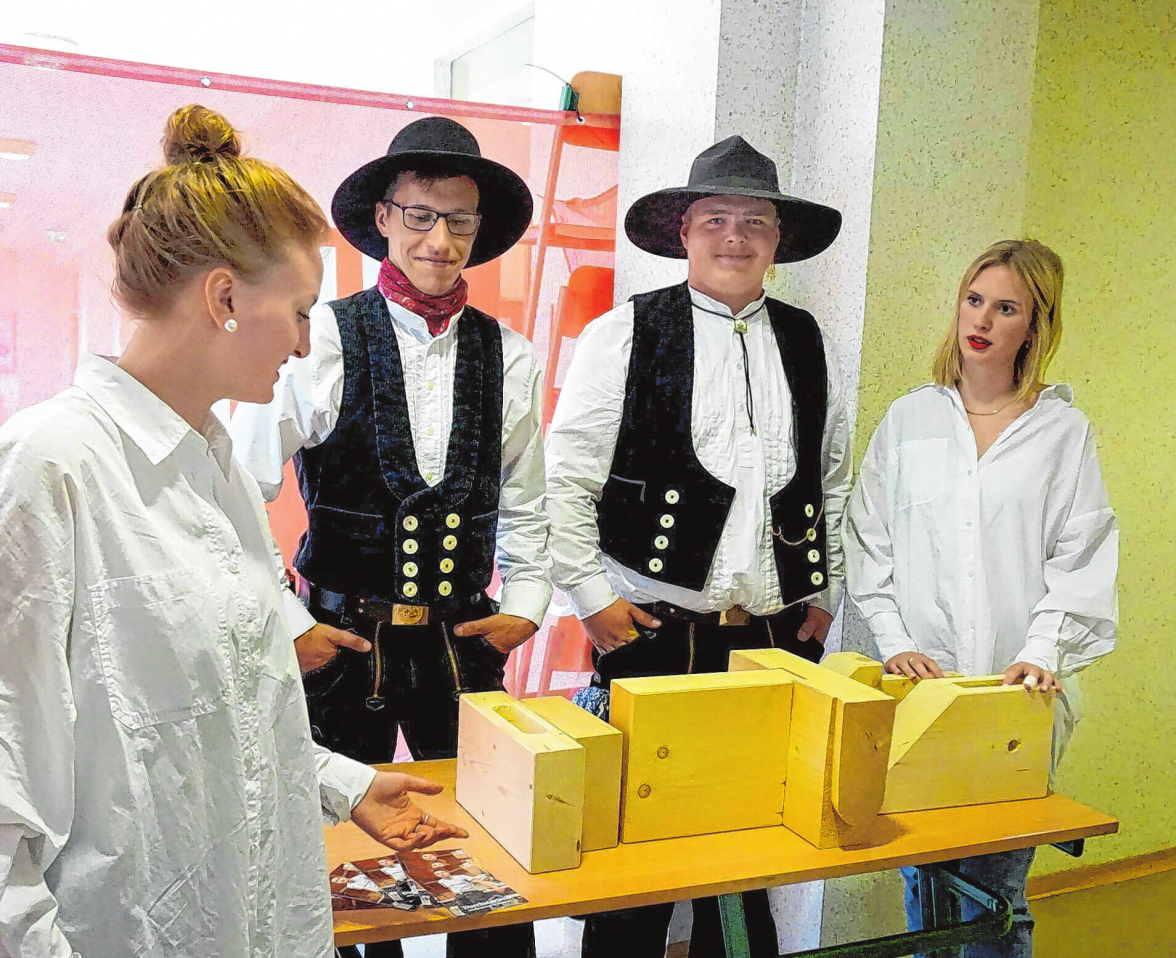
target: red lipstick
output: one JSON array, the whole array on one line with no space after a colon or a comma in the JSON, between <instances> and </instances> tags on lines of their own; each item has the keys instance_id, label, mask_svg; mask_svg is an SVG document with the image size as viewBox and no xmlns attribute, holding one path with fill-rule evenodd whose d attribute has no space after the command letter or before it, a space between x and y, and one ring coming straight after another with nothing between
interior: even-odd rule
<instances>
[{"instance_id":1,"label":"red lipstick","mask_svg":"<svg viewBox=\"0 0 1176 958\"><path fill-rule=\"evenodd\" d=\"M982 337L976 336L968 336L967 339L974 349L981 351L987 348L991 345L991 342Z\"/></svg>"}]
</instances>

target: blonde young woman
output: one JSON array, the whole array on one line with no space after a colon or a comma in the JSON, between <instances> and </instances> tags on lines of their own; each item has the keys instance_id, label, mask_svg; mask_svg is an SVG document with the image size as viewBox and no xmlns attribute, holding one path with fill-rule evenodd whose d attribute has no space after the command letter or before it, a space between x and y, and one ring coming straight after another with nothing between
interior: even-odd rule
<instances>
[{"instance_id":1,"label":"blonde young woman","mask_svg":"<svg viewBox=\"0 0 1176 958\"><path fill-rule=\"evenodd\" d=\"M1074 673L1112 651L1115 642L1118 529L1103 485L1090 422L1074 406L1069 385L1044 385L1045 371L1060 345L1063 268L1058 255L1040 243L1030 240L999 242L980 255L963 274L955 318L933 361L934 380L893 403L872 439L846 514L847 592L866 620L888 671L919 679L943 676L945 669L971 674L1003 673L1004 682L1036 686L1025 694L1058 693L1055 764L1077 717ZM1015 919L1012 932L998 942L968 946L960 953L969 956L1026 956L1031 954L1033 923L1023 894L1033 849L962 860L961 871L1013 900ZM913 875L906 875L908 918L912 928L921 927Z\"/></svg>"},{"instance_id":2,"label":"blonde young woman","mask_svg":"<svg viewBox=\"0 0 1176 958\"><path fill-rule=\"evenodd\" d=\"M283 584L258 487L233 460L230 441L209 409L220 398L266 402L286 358L308 351L308 313L318 294L322 269L318 248L328 227L315 201L277 167L240 155L238 138L223 116L190 106L169 119L164 144L168 165L136 182L108 235L116 263L115 297L139 326L119 359L82 356L73 387L12 417L0 434L0 955L167 955L173 958L321 958L333 951L321 818L348 819L395 848L412 848L464 832L426 815L408 799L408 791L438 792L433 783L374 770L313 746L285 606L297 601Z\"/></svg>"}]
</instances>

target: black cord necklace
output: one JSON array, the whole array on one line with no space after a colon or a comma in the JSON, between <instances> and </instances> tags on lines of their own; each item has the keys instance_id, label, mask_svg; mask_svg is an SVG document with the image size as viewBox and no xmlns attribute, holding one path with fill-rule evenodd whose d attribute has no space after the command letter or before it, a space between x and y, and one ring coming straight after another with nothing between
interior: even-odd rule
<instances>
[{"instance_id":1,"label":"black cord necklace","mask_svg":"<svg viewBox=\"0 0 1176 958\"><path fill-rule=\"evenodd\" d=\"M745 317L735 317L692 303L693 308L726 319L733 319L733 329L738 336L742 351L744 367L747 408L750 429L752 434L756 434L754 415L753 393L750 376L750 366L745 337L749 327L747 321L765 309L766 299L752 313Z\"/></svg>"}]
</instances>

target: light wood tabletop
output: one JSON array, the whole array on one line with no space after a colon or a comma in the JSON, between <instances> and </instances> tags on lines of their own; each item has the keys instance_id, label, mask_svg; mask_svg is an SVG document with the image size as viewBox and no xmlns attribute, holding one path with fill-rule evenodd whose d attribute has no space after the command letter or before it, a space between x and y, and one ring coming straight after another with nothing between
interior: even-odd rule
<instances>
[{"instance_id":1,"label":"light wood tabletop","mask_svg":"<svg viewBox=\"0 0 1176 958\"><path fill-rule=\"evenodd\" d=\"M534 875L528 874L454 800L455 760L448 760L379 767L409 772L443 784L446 790L438 796L415 796L420 806L439 818L469 830L470 838L440 843L439 848L464 848L495 876L529 899L527 905L467 918L440 917L436 908L405 912L387 908L340 912L335 915L336 944L356 944L595 912L856 874L1110 834L1118 830L1118 821L1063 796L881 816L874 842L861 847L819 850L782 826L629 844L583 854L580 868ZM328 866L384 855L384 847L349 823L325 828ZM718 786L713 801L723 802Z\"/></svg>"}]
</instances>

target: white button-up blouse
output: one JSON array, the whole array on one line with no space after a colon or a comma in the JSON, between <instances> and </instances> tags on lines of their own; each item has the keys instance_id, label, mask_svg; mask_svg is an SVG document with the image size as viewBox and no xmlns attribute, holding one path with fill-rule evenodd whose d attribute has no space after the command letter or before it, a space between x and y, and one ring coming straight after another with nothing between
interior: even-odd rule
<instances>
[{"instance_id":1,"label":"white button-up blouse","mask_svg":"<svg viewBox=\"0 0 1176 958\"><path fill-rule=\"evenodd\" d=\"M1047 387L1032 407L1008 426L980 459L958 391L927 384L894 402L873 436L847 509L844 536L848 594L869 624L876 647L884 659L910 649L930 656L943 668L970 674L993 674L1020 660L1065 675L1085 667L1114 649L1117 616L1116 583L1119 532L1101 476L1092 430L1087 418L1072 405L1072 391L1066 384Z\"/></svg>"},{"instance_id":2,"label":"white button-up blouse","mask_svg":"<svg viewBox=\"0 0 1176 958\"><path fill-rule=\"evenodd\" d=\"M321 958L333 952L321 817L346 818L371 783L373 770L312 746L301 681L284 613L280 569L257 486L232 458L229 439L215 418L198 434L154 394L108 360L84 356L71 389L14 416L0 433L0 955L85 956L167 955L171 958Z\"/></svg>"}]
</instances>

